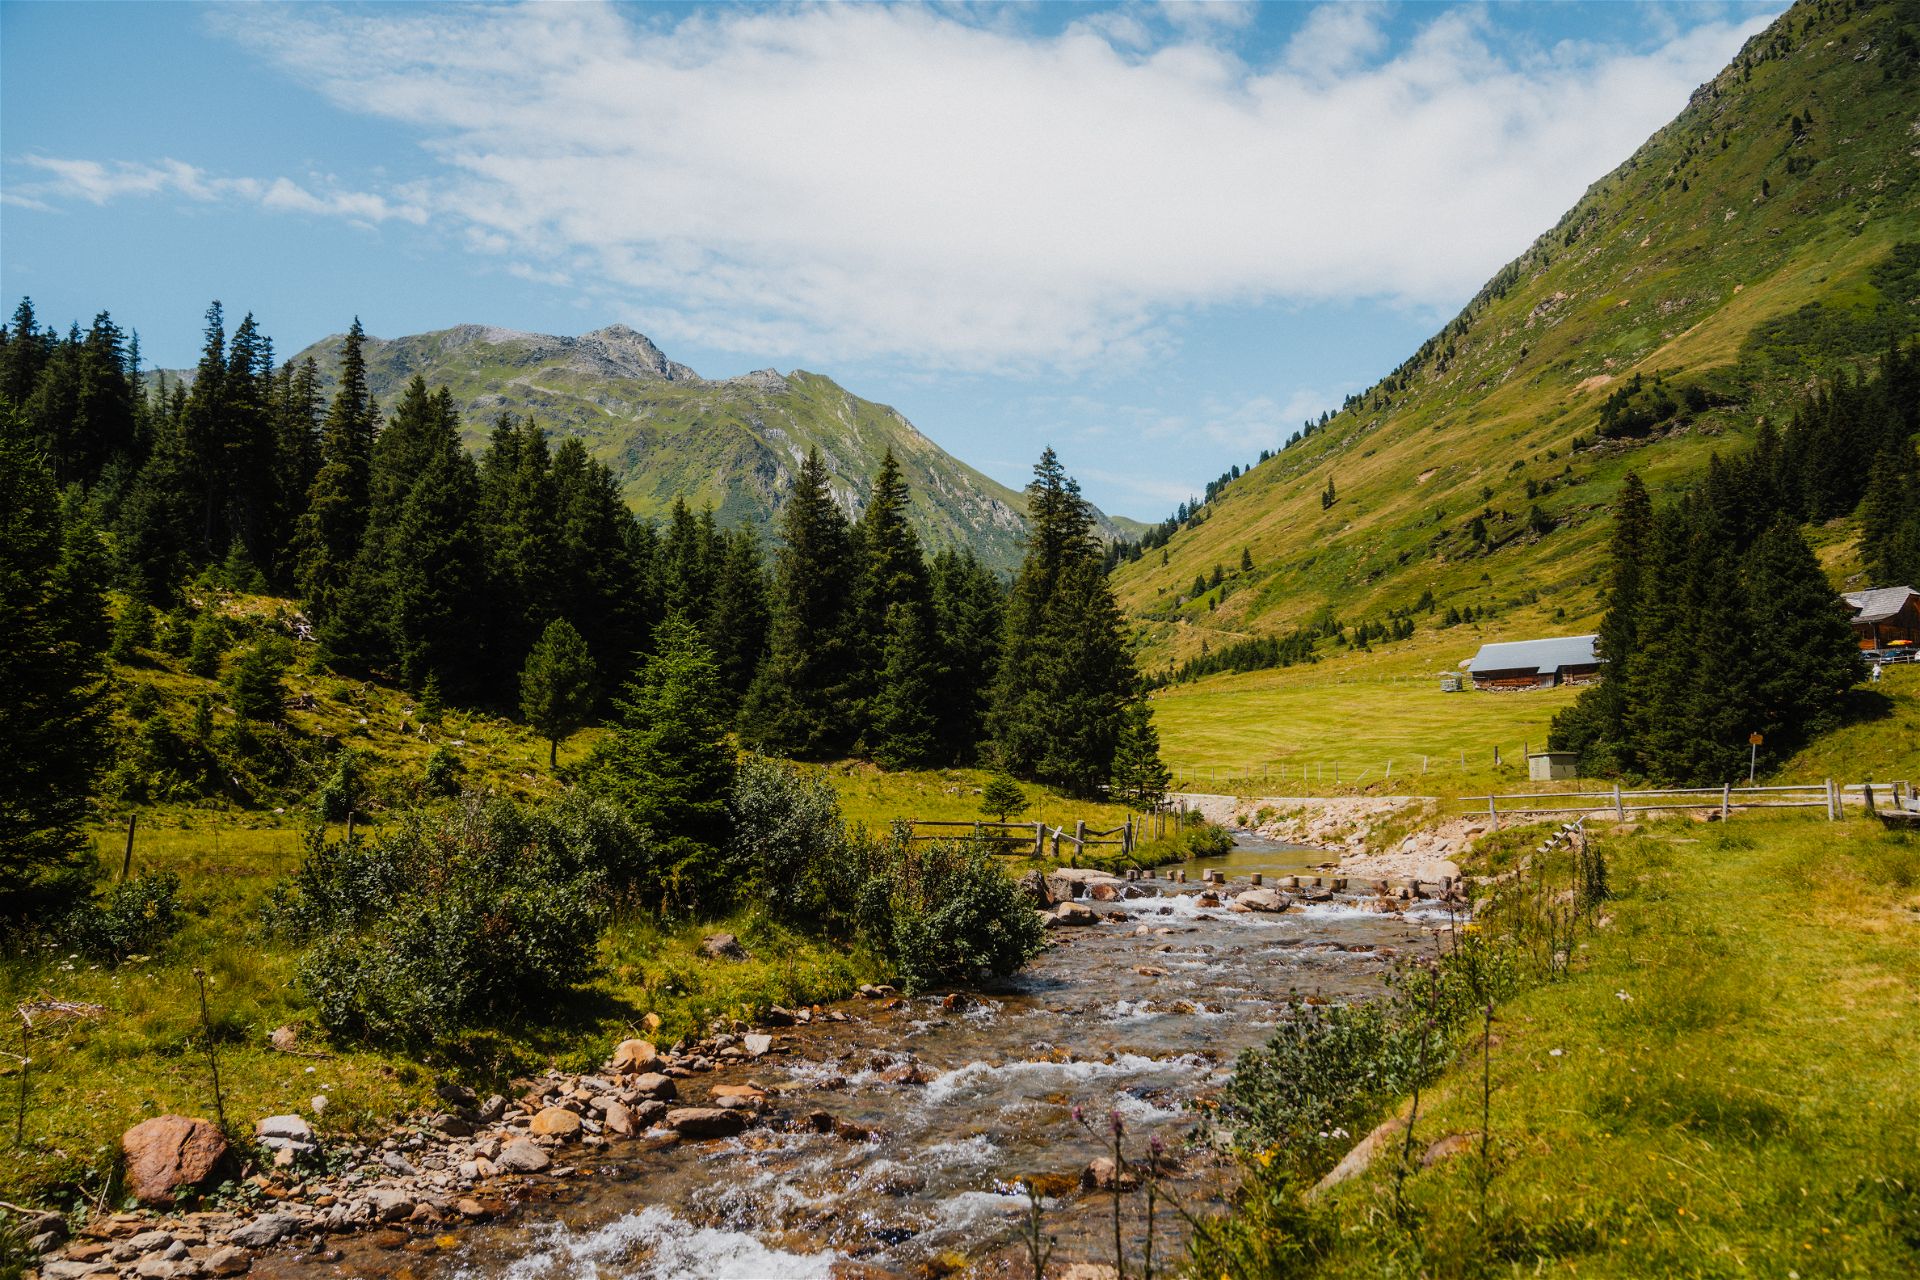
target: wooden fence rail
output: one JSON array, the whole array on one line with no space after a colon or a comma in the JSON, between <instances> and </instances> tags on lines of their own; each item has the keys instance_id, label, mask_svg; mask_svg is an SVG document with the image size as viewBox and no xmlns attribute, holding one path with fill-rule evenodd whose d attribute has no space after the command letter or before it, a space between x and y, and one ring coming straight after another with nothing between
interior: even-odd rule
<instances>
[{"instance_id":1,"label":"wooden fence rail","mask_svg":"<svg viewBox=\"0 0 1920 1280\"><path fill-rule=\"evenodd\" d=\"M982 821L928 820L913 819L909 821L911 840L952 838L947 833L959 829L960 834L971 834L982 839L995 839L1019 848L1001 851L1035 857L1045 856L1050 841L1053 856L1059 857L1063 845L1071 845L1077 853L1093 847L1117 847L1124 853L1131 853L1142 833L1131 817L1120 825L1106 830L1091 830L1084 820L1078 821L1071 833L1058 826L1050 826L1042 821L1026 823Z\"/></svg>"},{"instance_id":2,"label":"wooden fence rail","mask_svg":"<svg viewBox=\"0 0 1920 1280\"><path fill-rule=\"evenodd\" d=\"M1830 821L1840 819L1847 803L1858 803L1870 814L1879 814L1882 803L1896 816L1920 812L1920 798L1909 781L1840 785L1829 779L1821 783L1738 787L1623 789L1616 784L1611 791L1535 792L1464 797L1462 802L1477 810L1483 803L1491 824L1497 829L1501 814L1546 816L1609 813L1624 822L1629 814L1661 811L1718 810L1722 818L1730 817L1734 809L1824 808ZM1540 803L1575 799L1601 802L1584 805Z\"/></svg>"}]
</instances>

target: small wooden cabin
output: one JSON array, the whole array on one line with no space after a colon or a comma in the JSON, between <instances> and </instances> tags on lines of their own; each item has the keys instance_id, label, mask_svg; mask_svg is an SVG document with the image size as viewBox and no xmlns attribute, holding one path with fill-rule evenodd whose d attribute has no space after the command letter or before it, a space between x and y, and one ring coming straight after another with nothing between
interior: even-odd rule
<instances>
[{"instance_id":1,"label":"small wooden cabin","mask_svg":"<svg viewBox=\"0 0 1920 1280\"><path fill-rule=\"evenodd\" d=\"M1601 662L1596 653L1594 635L1484 644L1468 666L1475 688L1483 690L1523 690L1589 682L1599 676Z\"/></svg>"},{"instance_id":2,"label":"small wooden cabin","mask_svg":"<svg viewBox=\"0 0 1920 1280\"><path fill-rule=\"evenodd\" d=\"M1854 611L1852 622L1860 647L1864 650L1912 646L1920 647L1920 592L1909 586L1897 586L1847 593L1842 597Z\"/></svg>"}]
</instances>

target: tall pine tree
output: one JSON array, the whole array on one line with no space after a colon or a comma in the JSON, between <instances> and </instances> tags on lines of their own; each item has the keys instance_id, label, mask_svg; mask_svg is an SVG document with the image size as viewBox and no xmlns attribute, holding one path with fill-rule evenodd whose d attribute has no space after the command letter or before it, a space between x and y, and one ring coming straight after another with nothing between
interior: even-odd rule
<instances>
[{"instance_id":1,"label":"tall pine tree","mask_svg":"<svg viewBox=\"0 0 1920 1280\"><path fill-rule=\"evenodd\" d=\"M832 496L826 466L814 449L804 462L778 521L782 542L776 556L768 655L753 683L742 711L743 731L749 741L769 752L816 759L843 755L852 747L857 729L857 650L852 633L856 618L852 605L856 576L848 521Z\"/></svg>"}]
</instances>

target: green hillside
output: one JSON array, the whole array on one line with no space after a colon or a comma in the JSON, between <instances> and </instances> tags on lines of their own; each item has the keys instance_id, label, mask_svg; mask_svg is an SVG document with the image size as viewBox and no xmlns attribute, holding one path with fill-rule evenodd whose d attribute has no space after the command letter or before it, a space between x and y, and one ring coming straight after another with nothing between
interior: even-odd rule
<instances>
[{"instance_id":1,"label":"green hillside","mask_svg":"<svg viewBox=\"0 0 1920 1280\"><path fill-rule=\"evenodd\" d=\"M834 479L836 496L851 512L862 509L882 455L891 448L912 488L916 530L930 549L967 544L995 569L1010 570L1018 561L1025 497L953 458L893 409L853 395L825 376L798 370L785 376L770 369L716 382L666 358L647 337L621 325L575 337L539 335L479 325L464 325L442 331L366 342L370 387L383 404L391 404L415 373L450 387L463 412L467 443L478 447L501 411L532 416L552 436L579 435L593 455L613 469L631 506L642 515L662 517L680 497L696 509L710 504L722 524L767 527L790 489L794 472L810 447L819 449ZM328 375L337 364L343 335L334 335L307 349ZM1102 521L1108 537L1135 535L1140 525Z\"/></svg>"},{"instance_id":2,"label":"green hillside","mask_svg":"<svg viewBox=\"0 0 1920 1280\"><path fill-rule=\"evenodd\" d=\"M1738 451L1763 419L1781 423L1818 378L1871 361L1891 340L1920 330L1920 4L1800 3L1753 40L1673 121L1605 177L1411 358L1289 447L1222 487L1187 527L1116 574L1152 669L1252 636L1280 634L1330 611L1349 624L1417 606L1423 632L1452 608L1492 614L1463 646L1552 627L1574 632L1595 620L1610 501L1626 472L1637 469L1657 496L1702 467L1712 451ZM1836 582L1856 582L1852 532L1841 523L1813 535Z\"/></svg>"}]
</instances>

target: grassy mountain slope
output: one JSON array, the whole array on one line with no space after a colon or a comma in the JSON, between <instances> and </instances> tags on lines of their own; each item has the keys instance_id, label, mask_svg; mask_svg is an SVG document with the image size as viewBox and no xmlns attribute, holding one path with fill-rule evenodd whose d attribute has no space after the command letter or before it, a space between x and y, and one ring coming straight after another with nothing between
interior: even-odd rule
<instances>
[{"instance_id":1,"label":"grassy mountain slope","mask_svg":"<svg viewBox=\"0 0 1920 1280\"><path fill-rule=\"evenodd\" d=\"M534 417L552 436L576 435L619 477L628 502L641 514L660 517L681 497L696 509L710 504L723 524L766 527L777 512L808 449L818 447L834 478L836 495L849 511L861 510L883 453L891 448L911 485L916 528L930 548L969 544L991 566L1005 571L1018 563L1025 498L947 454L894 409L855 396L821 374L765 370L722 381L707 380L665 357L644 335L618 325L573 338L532 334L477 325L461 327L366 344L371 386L383 404L391 404L415 373L450 387L464 413L468 444L478 448L502 410ZM337 364L342 338L337 334L307 349L329 374ZM1139 525L1106 523L1108 537L1136 533Z\"/></svg>"},{"instance_id":2,"label":"grassy mountain slope","mask_svg":"<svg viewBox=\"0 0 1920 1280\"><path fill-rule=\"evenodd\" d=\"M1226 486L1195 523L1116 575L1120 598L1136 620L1151 669L1250 636L1283 632L1329 608L1349 623L1413 605L1429 589L1439 606L1493 608L1494 624L1470 642L1591 628L1609 524L1607 509L1625 472L1637 469L1657 493L1695 472L1713 451L1738 451L1763 417L1781 422L1814 379L1878 353L1891 337L1920 331L1920 5L1800 3L1760 35L1669 124L1602 180L1414 356L1309 436ZM1602 405L1638 376L1665 379L1679 410L1641 439L1599 440ZM1838 580L1857 564L1845 528L1816 538ZM1223 567L1225 583L1190 600L1193 580ZM1255 567L1237 572L1245 548ZM1330 478L1337 500L1321 505Z\"/></svg>"}]
</instances>

